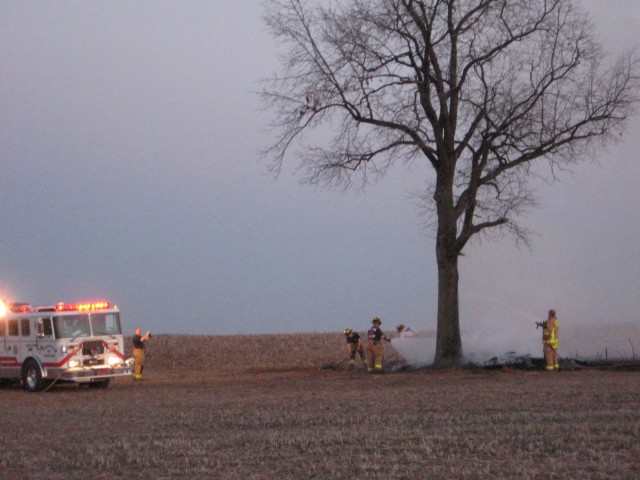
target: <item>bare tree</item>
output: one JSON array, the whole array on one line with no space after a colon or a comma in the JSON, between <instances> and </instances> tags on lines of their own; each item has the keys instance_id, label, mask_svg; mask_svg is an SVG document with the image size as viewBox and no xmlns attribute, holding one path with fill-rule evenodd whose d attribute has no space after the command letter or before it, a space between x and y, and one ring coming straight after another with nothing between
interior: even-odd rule
<instances>
[{"instance_id":1,"label":"bare tree","mask_svg":"<svg viewBox=\"0 0 640 480\"><path fill-rule=\"evenodd\" d=\"M468 241L477 234L508 233L526 243L528 232L518 224L517 217L536 204L532 179L544 173L553 180L557 171L594 153L594 149L616 138L639 102L638 59L631 52L604 66L602 50L588 17L573 0L355 0L305 3L301 0L267 0L265 18L275 37L284 43L283 72L268 80L262 95L267 107L275 111L276 142L265 152L276 176L290 151L300 146L296 153L306 182L346 188L382 176L394 164L425 161L432 166L425 197L429 202L435 232L438 273L438 305L436 366L457 365L463 357L459 324L458 259ZM310 142L308 133L317 130L333 133L329 142Z\"/></svg>"}]
</instances>

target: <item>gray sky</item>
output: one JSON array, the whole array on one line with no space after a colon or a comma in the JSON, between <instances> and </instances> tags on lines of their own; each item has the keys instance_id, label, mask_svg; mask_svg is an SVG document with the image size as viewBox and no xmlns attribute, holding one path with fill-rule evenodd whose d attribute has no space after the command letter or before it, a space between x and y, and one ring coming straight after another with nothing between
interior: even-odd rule
<instances>
[{"instance_id":1,"label":"gray sky","mask_svg":"<svg viewBox=\"0 0 640 480\"><path fill-rule=\"evenodd\" d=\"M435 329L436 301L436 270L433 240L424 228L411 194L422 187L426 171L397 169L364 192L338 193L300 185L292 165L274 182L256 153L272 142L265 128L269 119L256 94L260 80L278 69L276 47L261 21L261 9L255 0L161 1L0 1L0 226L0 297L37 304L105 298L119 305L127 333L137 325L159 333L223 334L335 331L348 327L365 330L373 316L382 316L384 329L403 321L418 329ZM473 245L460 262L462 331L529 326L552 306L566 323L638 322L640 310L640 228L638 220L640 201L640 116L630 123L624 142L598 155L598 163L584 163L554 186L540 185L541 205L524 223L538 232L531 251L514 247L511 241ZM640 42L640 3L635 0L585 0L607 49L613 53Z\"/></svg>"}]
</instances>

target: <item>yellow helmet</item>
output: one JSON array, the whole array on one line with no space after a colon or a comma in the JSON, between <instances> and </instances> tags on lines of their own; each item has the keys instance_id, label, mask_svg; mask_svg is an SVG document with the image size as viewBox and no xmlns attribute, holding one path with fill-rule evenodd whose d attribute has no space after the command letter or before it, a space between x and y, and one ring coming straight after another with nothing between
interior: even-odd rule
<instances>
[{"instance_id":1,"label":"yellow helmet","mask_svg":"<svg viewBox=\"0 0 640 480\"><path fill-rule=\"evenodd\" d=\"M347 335L353 332L352 331L350 328L346 328L343 333L345 334L343 335Z\"/></svg>"},{"instance_id":2,"label":"yellow helmet","mask_svg":"<svg viewBox=\"0 0 640 480\"><path fill-rule=\"evenodd\" d=\"M372 321L372 323L375 323L382 324L381 319L378 317L374 317Z\"/></svg>"}]
</instances>

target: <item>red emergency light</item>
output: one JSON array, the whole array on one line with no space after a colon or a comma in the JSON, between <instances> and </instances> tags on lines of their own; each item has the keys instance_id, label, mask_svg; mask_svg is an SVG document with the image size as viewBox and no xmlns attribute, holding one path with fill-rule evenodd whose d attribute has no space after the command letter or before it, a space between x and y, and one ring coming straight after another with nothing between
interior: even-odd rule
<instances>
[{"instance_id":1,"label":"red emergency light","mask_svg":"<svg viewBox=\"0 0 640 480\"><path fill-rule=\"evenodd\" d=\"M84 303L74 303L70 304L64 303L58 303L55 307L55 311L91 311L103 309L107 309L110 307L110 303L106 301L96 301L98 302Z\"/></svg>"},{"instance_id":2,"label":"red emergency light","mask_svg":"<svg viewBox=\"0 0 640 480\"><path fill-rule=\"evenodd\" d=\"M9 304L9 310L14 313L27 313L31 311L31 305L27 303L11 303L13 304Z\"/></svg>"}]
</instances>

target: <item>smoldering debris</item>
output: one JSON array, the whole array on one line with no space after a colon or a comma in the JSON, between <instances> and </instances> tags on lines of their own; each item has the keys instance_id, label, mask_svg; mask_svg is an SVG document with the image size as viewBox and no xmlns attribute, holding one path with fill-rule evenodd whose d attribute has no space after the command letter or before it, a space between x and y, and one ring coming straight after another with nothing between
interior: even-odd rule
<instances>
[{"instance_id":1,"label":"smoldering debris","mask_svg":"<svg viewBox=\"0 0 640 480\"><path fill-rule=\"evenodd\" d=\"M518 350L513 349L501 354L495 354L503 348L497 345L485 345L485 348L479 348L473 338L463 338L464 358L464 363L480 366L487 366L509 364L522 364L526 366L532 366L535 355L526 349ZM421 368L431 366L435 357L436 345L436 339L434 334L420 334L404 338L396 338L391 341L392 345L405 362L405 366L412 368Z\"/></svg>"}]
</instances>

